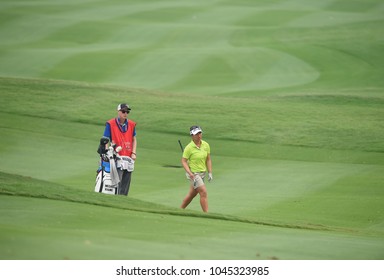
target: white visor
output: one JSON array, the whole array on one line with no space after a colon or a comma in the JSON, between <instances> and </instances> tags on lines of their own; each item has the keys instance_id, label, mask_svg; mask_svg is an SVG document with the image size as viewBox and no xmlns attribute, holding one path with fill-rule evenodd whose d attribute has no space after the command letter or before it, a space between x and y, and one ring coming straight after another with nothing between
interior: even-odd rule
<instances>
[{"instance_id":1,"label":"white visor","mask_svg":"<svg viewBox=\"0 0 384 280\"><path fill-rule=\"evenodd\" d=\"M200 127L198 127L194 128L194 129L190 131L190 135L195 135L199 133L199 132L203 132L202 131Z\"/></svg>"}]
</instances>

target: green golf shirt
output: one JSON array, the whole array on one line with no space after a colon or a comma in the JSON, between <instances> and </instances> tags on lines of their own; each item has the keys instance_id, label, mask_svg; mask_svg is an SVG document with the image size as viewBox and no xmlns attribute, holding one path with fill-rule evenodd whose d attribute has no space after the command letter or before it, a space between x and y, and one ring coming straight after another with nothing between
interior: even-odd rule
<instances>
[{"instance_id":1,"label":"green golf shirt","mask_svg":"<svg viewBox=\"0 0 384 280\"><path fill-rule=\"evenodd\" d=\"M202 141L200 148L196 146L196 145L192 140L185 148L183 154L183 158L187 159L191 172L205 172L207 171L206 160L209 153L210 155L210 147L208 143L203 140Z\"/></svg>"}]
</instances>

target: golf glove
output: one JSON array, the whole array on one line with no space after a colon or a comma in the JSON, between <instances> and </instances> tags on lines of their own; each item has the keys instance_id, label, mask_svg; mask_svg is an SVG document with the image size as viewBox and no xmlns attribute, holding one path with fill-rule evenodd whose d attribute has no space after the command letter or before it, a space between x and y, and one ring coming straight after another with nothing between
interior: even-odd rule
<instances>
[{"instance_id":1,"label":"golf glove","mask_svg":"<svg viewBox=\"0 0 384 280\"><path fill-rule=\"evenodd\" d=\"M209 173L208 176L208 180L209 182L213 180L213 176L212 173Z\"/></svg>"}]
</instances>

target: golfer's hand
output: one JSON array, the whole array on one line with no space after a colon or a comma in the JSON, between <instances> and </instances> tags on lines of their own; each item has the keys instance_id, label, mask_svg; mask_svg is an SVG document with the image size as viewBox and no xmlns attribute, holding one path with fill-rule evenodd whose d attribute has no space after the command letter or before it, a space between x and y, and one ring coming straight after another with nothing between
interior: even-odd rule
<instances>
[{"instance_id":1,"label":"golfer's hand","mask_svg":"<svg viewBox=\"0 0 384 280\"><path fill-rule=\"evenodd\" d=\"M189 174L189 178L194 181L195 181L195 177L194 174Z\"/></svg>"},{"instance_id":2,"label":"golfer's hand","mask_svg":"<svg viewBox=\"0 0 384 280\"><path fill-rule=\"evenodd\" d=\"M213 179L213 177L212 173L209 173L208 176L208 180L210 183Z\"/></svg>"}]
</instances>

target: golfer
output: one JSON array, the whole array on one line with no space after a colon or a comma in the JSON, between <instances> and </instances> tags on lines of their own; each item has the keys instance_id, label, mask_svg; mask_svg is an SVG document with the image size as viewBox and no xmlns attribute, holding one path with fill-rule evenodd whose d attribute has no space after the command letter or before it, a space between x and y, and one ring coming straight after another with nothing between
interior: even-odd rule
<instances>
[{"instance_id":1,"label":"golfer","mask_svg":"<svg viewBox=\"0 0 384 280\"><path fill-rule=\"evenodd\" d=\"M104 136L109 138L116 148L120 146L121 150L119 151L120 159L117 164L117 169L120 181L118 188L118 194L127 196L130 188L131 178L133 170L134 161L136 160L136 150L137 146L136 133L136 123L128 119L127 117L131 110L128 104L122 103L117 106L117 117L107 121L104 132Z\"/></svg>"},{"instance_id":2,"label":"golfer","mask_svg":"<svg viewBox=\"0 0 384 280\"><path fill-rule=\"evenodd\" d=\"M202 129L198 126L192 126L190 129L190 134L192 139L190 143L184 149L181 162L186 172L187 177L190 182L190 188L188 193L182 202L181 207L183 210L187 207L197 194L201 195L200 196L200 203L201 207L204 212L208 212L208 203L207 190L204 181L207 171L208 173L208 181L211 181L213 179L212 174L212 163L210 155L210 147L207 142L202 140Z\"/></svg>"}]
</instances>

